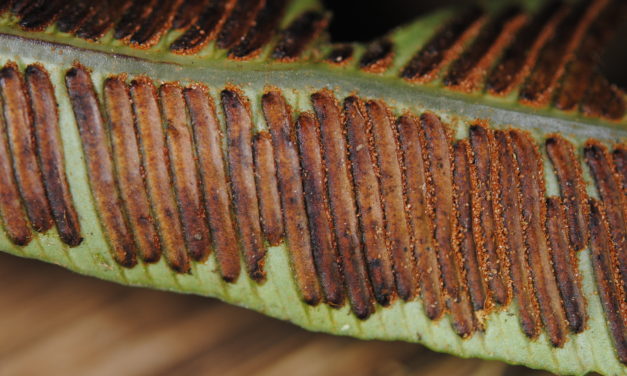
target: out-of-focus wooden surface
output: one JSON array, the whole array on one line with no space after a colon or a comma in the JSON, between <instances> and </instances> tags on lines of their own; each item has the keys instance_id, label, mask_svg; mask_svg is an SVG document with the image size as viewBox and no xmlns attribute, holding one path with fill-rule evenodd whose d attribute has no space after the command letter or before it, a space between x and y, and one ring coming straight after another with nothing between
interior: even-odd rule
<instances>
[{"instance_id":1,"label":"out-of-focus wooden surface","mask_svg":"<svg viewBox=\"0 0 627 376\"><path fill-rule=\"evenodd\" d=\"M430 351L420 345L396 342L365 341L308 332L290 324L265 317L259 314L225 304L213 299L125 287L77 275L52 265L0 254L0 376L25 375L274 375L382 375L461 376L522 375L546 376L550 374L495 362L459 358Z\"/></svg>"}]
</instances>

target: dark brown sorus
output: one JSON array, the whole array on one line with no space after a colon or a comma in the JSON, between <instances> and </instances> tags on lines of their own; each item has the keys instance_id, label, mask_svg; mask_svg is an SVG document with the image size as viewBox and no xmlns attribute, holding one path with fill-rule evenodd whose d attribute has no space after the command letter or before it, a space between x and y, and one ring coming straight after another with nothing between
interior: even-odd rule
<instances>
[{"instance_id":1,"label":"dark brown sorus","mask_svg":"<svg viewBox=\"0 0 627 376\"><path fill-rule=\"evenodd\" d=\"M307 158L303 143L298 142L302 155L302 176L300 172L299 154L297 149L296 130L316 131L312 115L306 121L303 113L294 126L290 109L280 91L269 91L263 95L262 104L265 119L271 134L281 203L283 211L283 220L286 242L289 247L296 280L303 300L309 304L315 305L324 298L329 305L336 307L342 305L344 301L343 283L339 274L338 261L334 246L330 240L331 227L328 222L321 222L328 219L319 202L325 197L321 188L313 193L312 185L317 188L323 183L323 179L316 179L307 173ZM318 137L307 136L308 144L313 147L312 151L319 158L311 163L320 162L320 149L311 143L318 141ZM312 173L322 173L322 168L315 164L311 169Z\"/></svg>"}]
</instances>

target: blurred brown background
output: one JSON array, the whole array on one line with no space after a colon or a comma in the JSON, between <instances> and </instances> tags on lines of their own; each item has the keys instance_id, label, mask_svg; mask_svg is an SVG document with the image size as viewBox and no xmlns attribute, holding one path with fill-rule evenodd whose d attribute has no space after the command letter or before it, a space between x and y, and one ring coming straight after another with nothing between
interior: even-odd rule
<instances>
[{"instance_id":1,"label":"blurred brown background","mask_svg":"<svg viewBox=\"0 0 627 376\"><path fill-rule=\"evenodd\" d=\"M228 305L214 299L126 287L78 275L49 264L0 253L0 376L63 375L232 375L355 375L488 376L548 376L548 373L511 366L498 362L459 358L430 351L420 345L397 342L364 341L308 332L290 324L265 317L260 314Z\"/></svg>"}]
</instances>

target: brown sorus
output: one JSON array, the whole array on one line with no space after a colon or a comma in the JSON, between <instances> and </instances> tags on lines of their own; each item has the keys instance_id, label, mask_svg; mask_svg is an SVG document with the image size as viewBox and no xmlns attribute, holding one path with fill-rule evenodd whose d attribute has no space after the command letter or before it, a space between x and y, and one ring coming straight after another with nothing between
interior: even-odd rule
<instances>
[{"instance_id":1,"label":"brown sorus","mask_svg":"<svg viewBox=\"0 0 627 376\"><path fill-rule=\"evenodd\" d=\"M307 304L316 305L324 298L328 304L336 307L344 303L343 284L338 270L337 251L332 247L326 247L317 237L318 231L329 234L332 230L329 223L315 224L312 220L308 221L305 203L309 198L307 179L307 166L303 163L302 179L297 148L295 127L291 115L291 111L280 91L270 90L263 95L262 100L263 113L271 135L281 203L286 241L288 245L297 283L303 299ZM299 127L315 128L311 122L307 123L299 119ZM315 211L314 203L308 203L307 210ZM321 199L323 194L317 194L314 198ZM306 139L313 141L312 137ZM320 157L319 147L317 152Z\"/></svg>"},{"instance_id":2,"label":"brown sorus","mask_svg":"<svg viewBox=\"0 0 627 376\"><path fill-rule=\"evenodd\" d=\"M457 233L453 235L458 249L461 254L464 264L467 289L471 300L474 311L481 311L485 309L486 297L485 288L479 264L479 258L477 251L473 234L473 227L470 178L469 158L470 148L468 141L464 139L457 142L454 146L454 169L453 176L456 220L457 226Z\"/></svg>"},{"instance_id":3,"label":"brown sorus","mask_svg":"<svg viewBox=\"0 0 627 376\"><path fill-rule=\"evenodd\" d=\"M200 190L200 182L193 148L192 137L181 87L176 84L164 84L159 89L167 145L169 153L169 165L171 170L173 185L177 200L177 204L183 230L185 241L190 257L195 260L204 261L210 252L211 241L206 221L206 215Z\"/></svg>"},{"instance_id":4,"label":"brown sorus","mask_svg":"<svg viewBox=\"0 0 627 376\"><path fill-rule=\"evenodd\" d=\"M325 60L330 63L340 65L347 63L353 56L354 50L354 46L347 44L339 45L333 48L327 56Z\"/></svg>"},{"instance_id":5,"label":"brown sorus","mask_svg":"<svg viewBox=\"0 0 627 376\"><path fill-rule=\"evenodd\" d=\"M419 287L425 310L428 317L433 320L440 318L445 310L442 292L442 285L440 271L433 236L432 221L428 214L425 169L423 158L423 146L420 141L418 129L419 124L417 119L409 115L404 115L398 119L397 126L402 154L403 178L404 193L407 201L406 209L410 224L417 266Z\"/></svg>"},{"instance_id":6,"label":"brown sorus","mask_svg":"<svg viewBox=\"0 0 627 376\"><path fill-rule=\"evenodd\" d=\"M21 205L20 193L17 184L13 170L11 154L8 144L6 128L3 111L0 111L0 176L3 176L0 180L0 216L9 240L15 244L21 246L25 246L30 242L32 235L26 215ZM0 95L0 107L4 108L3 100Z\"/></svg>"},{"instance_id":7,"label":"brown sorus","mask_svg":"<svg viewBox=\"0 0 627 376\"><path fill-rule=\"evenodd\" d=\"M343 305L345 300L344 279L340 271L340 260L336 246L326 187L327 179L326 172L323 165L320 142L319 127L313 114L309 113L302 113L299 117L297 123L297 132L302 170L302 181L311 237L311 246L321 285L325 295L327 303L334 307L339 307ZM289 151L288 146L283 142L289 140L290 134L282 132L280 140L284 148Z\"/></svg>"},{"instance_id":8,"label":"brown sorus","mask_svg":"<svg viewBox=\"0 0 627 376\"><path fill-rule=\"evenodd\" d=\"M251 278L256 281L261 281L265 279L265 273L263 268L266 249L262 239L259 210L254 175L252 144L253 124L248 104L240 93L230 89L226 89L221 92L221 101L226 121L226 133L228 156L228 165L236 222L238 227L243 255L247 270Z\"/></svg>"},{"instance_id":9,"label":"brown sorus","mask_svg":"<svg viewBox=\"0 0 627 376\"><path fill-rule=\"evenodd\" d=\"M176 53L185 54L192 54L197 52L209 42L215 38L222 25L230 13L235 0L210 0L209 4L199 16L197 20L192 24L188 30L170 45L170 50Z\"/></svg>"},{"instance_id":10,"label":"brown sorus","mask_svg":"<svg viewBox=\"0 0 627 376\"><path fill-rule=\"evenodd\" d=\"M263 232L270 245L276 246L281 243L283 236L283 227L282 214L276 176L276 170L272 145L271 136L267 131L263 131L256 134L253 140L253 145L255 172L255 176L261 216L261 221Z\"/></svg>"},{"instance_id":11,"label":"brown sorus","mask_svg":"<svg viewBox=\"0 0 627 376\"><path fill-rule=\"evenodd\" d=\"M199 17L203 10L207 8L212 0L187 0L182 2L177 10L172 23L172 29L178 30L185 29L189 28Z\"/></svg>"},{"instance_id":12,"label":"brown sorus","mask_svg":"<svg viewBox=\"0 0 627 376\"><path fill-rule=\"evenodd\" d=\"M26 83L30 97L30 102L32 110L34 135L37 146L37 153L47 197L50 204L51 212L61 240L70 246L78 246L82 241L80 225L67 180L63 152L63 145L60 133L56 99L53 86L46 71L38 65L29 65L25 71Z\"/></svg>"},{"instance_id":13,"label":"brown sorus","mask_svg":"<svg viewBox=\"0 0 627 376\"><path fill-rule=\"evenodd\" d=\"M304 51L307 47L326 26L328 23L328 17L321 13L313 11L307 11L294 20L282 33L280 38L272 54L272 58L283 61L290 61L298 58Z\"/></svg>"},{"instance_id":14,"label":"brown sorus","mask_svg":"<svg viewBox=\"0 0 627 376\"><path fill-rule=\"evenodd\" d=\"M567 322L552 264L550 248L548 244L545 228L546 220L546 204L545 200L546 192L544 184L544 172L541 155L530 134L520 131L511 130L509 134L513 150L518 164L519 178L522 196L522 217L525 224L524 231L530 267L536 295L539 305L541 317L551 343L557 347L562 347L566 340Z\"/></svg>"},{"instance_id":15,"label":"brown sorus","mask_svg":"<svg viewBox=\"0 0 627 376\"><path fill-rule=\"evenodd\" d=\"M267 0L264 6L259 12L252 28L247 33L243 39L229 51L229 57L239 59L254 56L274 35L285 10L286 0Z\"/></svg>"},{"instance_id":16,"label":"brown sorus","mask_svg":"<svg viewBox=\"0 0 627 376\"><path fill-rule=\"evenodd\" d=\"M555 25L564 12L560 1L551 1L536 15L521 28L516 35L514 40L505 50L502 56L487 78L486 87L489 93L500 95L506 95L524 79L529 73L542 47L553 33Z\"/></svg>"},{"instance_id":17,"label":"brown sorus","mask_svg":"<svg viewBox=\"0 0 627 376\"><path fill-rule=\"evenodd\" d=\"M142 48L148 48L154 46L168 30L169 30L177 8L183 0L160 0L157 5L153 7L150 13L142 22L138 29L130 38L131 43Z\"/></svg>"},{"instance_id":18,"label":"brown sorus","mask_svg":"<svg viewBox=\"0 0 627 376\"><path fill-rule=\"evenodd\" d=\"M627 144L618 144L613 152L613 160L616 171L621 180L623 190L626 195L627 193Z\"/></svg>"},{"instance_id":19,"label":"brown sorus","mask_svg":"<svg viewBox=\"0 0 627 376\"><path fill-rule=\"evenodd\" d=\"M565 222L564 208L559 197L551 197L547 199L547 232L550 245L553 264L558 285L560 291L570 330L575 333L581 333L585 328L587 319L586 312L585 299L583 295L581 284L581 278L578 272L578 259L573 249L568 242L567 233L563 230L567 227Z\"/></svg>"},{"instance_id":20,"label":"brown sorus","mask_svg":"<svg viewBox=\"0 0 627 376\"><path fill-rule=\"evenodd\" d=\"M132 5L125 10L117 24L114 30L114 37L117 39L129 39L141 26L142 22L150 13L152 9L159 2L156 0L137 0L132 3Z\"/></svg>"},{"instance_id":21,"label":"brown sorus","mask_svg":"<svg viewBox=\"0 0 627 376\"><path fill-rule=\"evenodd\" d=\"M366 49L359 62L360 68L365 71L373 73L381 73L385 72L392 62L394 54L394 43L388 38L380 38L369 44Z\"/></svg>"},{"instance_id":22,"label":"brown sorus","mask_svg":"<svg viewBox=\"0 0 627 376\"><path fill-rule=\"evenodd\" d=\"M582 173L581 164L575 153L574 146L564 138L559 135L550 135L546 141L546 150L553 167L559 183L562 202L566 210L567 227L569 240L571 247L577 251L584 249L588 243L588 226L587 222L589 205L587 204L588 197L585 184Z\"/></svg>"},{"instance_id":23,"label":"brown sorus","mask_svg":"<svg viewBox=\"0 0 627 376\"><path fill-rule=\"evenodd\" d=\"M232 47L245 36L249 29L253 26L255 18L261 8L264 4L266 0L236 0L231 12L225 20L222 28L217 37L217 44L220 48L227 49Z\"/></svg>"},{"instance_id":24,"label":"brown sorus","mask_svg":"<svg viewBox=\"0 0 627 376\"><path fill-rule=\"evenodd\" d=\"M363 109L363 104L356 97L352 96L345 99L344 104L345 127L348 144L350 162L355 192L360 230L365 258L372 288L375 298L379 304L386 306L390 304L395 295L395 284L393 271L385 231L383 210L381 204L381 196L374 166L375 161L369 147L369 143L367 131L367 121Z\"/></svg>"},{"instance_id":25,"label":"brown sorus","mask_svg":"<svg viewBox=\"0 0 627 376\"><path fill-rule=\"evenodd\" d=\"M444 79L444 84L449 87L464 91L473 91L484 77L488 68L492 66L494 61L500 54L501 50L505 47L524 21L525 17L519 7L515 6L507 7L507 8L497 15L481 29L478 36L459 58L453 62Z\"/></svg>"},{"instance_id":26,"label":"brown sorus","mask_svg":"<svg viewBox=\"0 0 627 376\"><path fill-rule=\"evenodd\" d=\"M112 151L121 195L127 215L137 243L139 253L142 259L149 262L154 262L159 259L161 252L159 240L151 213L150 205L143 178L143 173L137 140L134 129L134 119L132 105L128 88L123 77L111 77L104 81L104 98L107 110L109 131L111 138Z\"/></svg>"},{"instance_id":27,"label":"brown sorus","mask_svg":"<svg viewBox=\"0 0 627 376\"><path fill-rule=\"evenodd\" d=\"M422 82L430 81L435 78L440 68L455 58L460 52L464 41L474 32L481 22L484 13L479 7L472 7L448 23L433 37L427 43L410 61L405 67L401 74L402 77L411 81Z\"/></svg>"},{"instance_id":28,"label":"brown sorus","mask_svg":"<svg viewBox=\"0 0 627 376\"><path fill-rule=\"evenodd\" d=\"M222 134L219 121L216 115L214 103L204 86L192 86L184 90L184 95L189 111L194 138L203 193L205 206L219 270L223 279L228 282L235 282L240 274L240 260L237 236L231 210L228 184L225 171L224 157L222 147Z\"/></svg>"},{"instance_id":29,"label":"brown sorus","mask_svg":"<svg viewBox=\"0 0 627 376\"><path fill-rule=\"evenodd\" d=\"M66 6L60 14L57 23L58 30L62 32L72 33L78 29L85 21L89 17L96 11L95 7L91 6L92 1L86 0L78 0L71 6Z\"/></svg>"},{"instance_id":30,"label":"brown sorus","mask_svg":"<svg viewBox=\"0 0 627 376\"><path fill-rule=\"evenodd\" d=\"M621 120L625 115L627 108L623 92L620 89L613 85L603 76L597 72L592 77L585 96L581 102L581 110L584 115L591 117L602 117L614 120Z\"/></svg>"},{"instance_id":31,"label":"brown sorus","mask_svg":"<svg viewBox=\"0 0 627 376\"><path fill-rule=\"evenodd\" d=\"M23 79L15 63L9 63L0 70L0 91L4 101L3 107L7 136L12 157L15 176L28 216L34 230L43 233L52 227L53 222L39 165L37 160L36 147L33 135L33 120L29 101Z\"/></svg>"},{"instance_id":32,"label":"brown sorus","mask_svg":"<svg viewBox=\"0 0 627 376\"><path fill-rule=\"evenodd\" d=\"M596 12L597 6L590 0L584 0L573 7L567 15L558 23L552 36L541 50L531 74L523 85L520 92L520 99L523 103L541 106L548 104L557 85L559 78L563 75L566 65L579 44L588 25L592 14Z\"/></svg>"},{"instance_id":33,"label":"brown sorus","mask_svg":"<svg viewBox=\"0 0 627 376\"><path fill-rule=\"evenodd\" d=\"M598 142L590 139L586 144L584 148L584 156L588 165L600 196L605 208L605 216L609 227L610 235L610 239L617 255L623 290L627 291L627 231L626 227L627 219L627 199L622 189L619 176L615 171L611 163L611 158L606 147Z\"/></svg>"},{"instance_id":34,"label":"brown sorus","mask_svg":"<svg viewBox=\"0 0 627 376\"><path fill-rule=\"evenodd\" d=\"M517 301L521 327L526 336L530 338L537 338L540 332L541 326L539 307L535 294L530 265L528 250L524 240L524 222L522 216L522 194L519 179L519 171L507 132L502 130L496 130L494 134L495 147L498 152L498 183L499 191L495 193L500 208L496 219L501 222L505 238L505 253L509 256L510 270L510 276L512 283L513 293Z\"/></svg>"},{"instance_id":35,"label":"brown sorus","mask_svg":"<svg viewBox=\"0 0 627 376\"><path fill-rule=\"evenodd\" d=\"M35 31L42 31L54 21L65 5L65 2L61 0L52 0L48 1L42 2L36 6L30 8L24 15L20 22L20 26L28 30Z\"/></svg>"},{"instance_id":36,"label":"brown sorus","mask_svg":"<svg viewBox=\"0 0 627 376\"><path fill-rule=\"evenodd\" d=\"M359 237L357 213L346 144L344 134L342 114L332 93L328 91L315 92L311 97L313 106L319 123L324 164L327 174L327 187L334 229L344 277L353 311L358 318L364 319L370 316L374 311L372 291L369 283L362 242Z\"/></svg>"},{"instance_id":37,"label":"brown sorus","mask_svg":"<svg viewBox=\"0 0 627 376\"><path fill-rule=\"evenodd\" d=\"M370 122L369 141L372 153L376 158L376 169L381 192L382 205L384 212L384 221L388 247L392 260L397 292L402 299L409 300L415 296L418 288L417 284L413 246L405 209L405 203L403 192L402 172L400 160L400 151L397 144L397 137L393 121L385 105L379 101L368 101L366 106Z\"/></svg>"},{"instance_id":38,"label":"brown sorus","mask_svg":"<svg viewBox=\"0 0 627 376\"><path fill-rule=\"evenodd\" d=\"M108 146L108 137L105 131L105 127L99 104L90 75L84 67L76 66L66 73L66 85L75 116L83 147L92 192L103 227L112 248L114 258L122 266L131 267L136 264L136 246L128 224L123 212L116 181L111 153Z\"/></svg>"},{"instance_id":39,"label":"brown sorus","mask_svg":"<svg viewBox=\"0 0 627 376\"><path fill-rule=\"evenodd\" d=\"M431 113L424 113L420 118L421 127L420 137L423 148L423 155L426 173L427 203L428 216L432 218L433 223L432 232L436 247L446 302L452 317L453 327L460 336L467 337L474 331L474 322L473 315L467 300L463 299L461 255L453 248L453 237L455 225L455 217L453 199L453 190L451 145L446 127L437 116Z\"/></svg>"},{"instance_id":40,"label":"brown sorus","mask_svg":"<svg viewBox=\"0 0 627 376\"><path fill-rule=\"evenodd\" d=\"M184 240L182 227L178 214L178 210L172 187L168 158L162 120L158 104L156 90L152 82L144 77L140 77L131 82L131 90L137 135L145 177L145 181L155 220L161 240L163 254L171 268L178 272L188 272L190 268L189 258L184 247L180 246Z\"/></svg>"},{"instance_id":41,"label":"brown sorus","mask_svg":"<svg viewBox=\"0 0 627 376\"><path fill-rule=\"evenodd\" d=\"M495 220L495 204L492 189L499 186L495 183L497 164L496 155L492 131L482 125L472 125L470 129L469 139L471 144L472 156L470 165L471 177L471 186L473 211L473 231L482 269L483 274L487 281L490 300L499 305L504 306L508 304L509 300L506 266L506 261L501 249L499 229Z\"/></svg>"},{"instance_id":42,"label":"brown sorus","mask_svg":"<svg viewBox=\"0 0 627 376\"><path fill-rule=\"evenodd\" d=\"M598 75L595 70L600 62L602 52L607 42L618 24L623 13L620 8L619 1L611 1L591 25L587 32L573 59L567 67L565 75L560 85L559 93L555 97L554 102L556 107L562 110L576 110L583 99L590 84L592 79ZM604 97L601 101L605 101Z\"/></svg>"},{"instance_id":43,"label":"brown sorus","mask_svg":"<svg viewBox=\"0 0 627 376\"><path fill-rule=\"evenodd\" d=\"M114 0L112 1L104 1L93 7L94 11L89 16L75 31L75 35L82 38L94 41L100 39L108 30L114 26L114 23L118 18L131 4L131 3L125 0Z\"/></svg>"},{"instance_id":44,"label":"brown sorus","mask_svg":"<svg viewBox=\"0 0 627 376\"><path fill-rule=\"evenodd\" d=\"M590 203L590 256L600 299L607 319L608 325L619 359L623 364L627 364L627 328L625 322L625 309L624 304L626 297L619 280L617 264L617 254L610 236L610 230L605 216L603 203L591 198Z\"/></svg>"}]
</instances>

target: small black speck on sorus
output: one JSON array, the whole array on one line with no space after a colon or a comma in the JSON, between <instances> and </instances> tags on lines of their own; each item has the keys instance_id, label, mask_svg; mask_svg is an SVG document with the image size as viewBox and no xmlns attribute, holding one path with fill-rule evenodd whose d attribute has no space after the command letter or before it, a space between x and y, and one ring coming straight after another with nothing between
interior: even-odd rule
<instances>
[{"instance_id":1,"label":"small black speck on sorus","mask_svg":"<svg viewBox=\"0 0 627 376\"><path fill-rule=\"evenodd\" d=\"M423 16L368 43L336 43L327 30L332 15L317 0L165 0L66 1L0 0L0 249L11 254L48 261L83 274L127 284L211 296L290 321L307 329L358 337L419 342L434 350L519 364L563 374L627 374L627 94L600 73L601 56L626 16L627 5L620 0L512 1L454 7Z\"/></svg>"}]
</instances>

